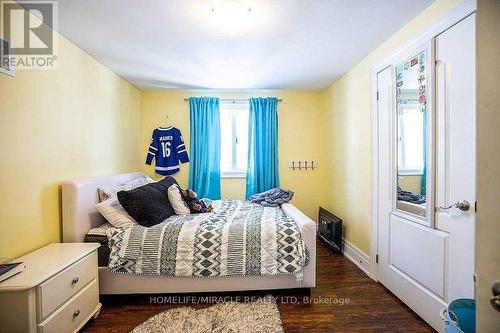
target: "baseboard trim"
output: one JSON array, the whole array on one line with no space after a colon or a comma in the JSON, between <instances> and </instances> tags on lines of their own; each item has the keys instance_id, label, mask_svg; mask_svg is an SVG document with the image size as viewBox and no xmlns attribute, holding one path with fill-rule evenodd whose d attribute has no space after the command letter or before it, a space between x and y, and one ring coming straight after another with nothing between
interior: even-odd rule
<instances>
[{"instance_id":1,"label":"baseboard trim","mask_svg":"<svg viewBox=\"0 0 500 333\"><path fill-rule=\"evenodd\" d=\"M343 238L344 252L344 256L351 261L362 270L365 274L369 276L370 258L369 256L353 244Z\"/></svg>"}]
</instances>

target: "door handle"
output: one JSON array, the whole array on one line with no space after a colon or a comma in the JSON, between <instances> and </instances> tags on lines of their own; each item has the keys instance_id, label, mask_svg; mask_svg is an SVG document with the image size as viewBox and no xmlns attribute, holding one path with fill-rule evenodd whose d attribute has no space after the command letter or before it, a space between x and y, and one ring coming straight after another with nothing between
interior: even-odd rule
<instances>
[{"instance_id":1,"label":"door handle","mask_svg":"<svg viewBox=\"0 0 500 333\"><path fill-rule=\"evenodd\" d=\"M440 206L439 209L443 209L445 210L453 208L457 208L463 211L469 211L470 207L470 205L468 201L464 200L460 200L446 207L444 207Z\"/></svg>"},{"instance_id":2,"label":"door handle","mask_svg":"<svg viewBox=\"0 0 500 333\"><path fill-rule=\"evenodd\" d=\"M494 283L492 287L492 292L493 296L490 299L491 306L496 310L500 312L500 280Z\"/></svg>"}]
</instances>

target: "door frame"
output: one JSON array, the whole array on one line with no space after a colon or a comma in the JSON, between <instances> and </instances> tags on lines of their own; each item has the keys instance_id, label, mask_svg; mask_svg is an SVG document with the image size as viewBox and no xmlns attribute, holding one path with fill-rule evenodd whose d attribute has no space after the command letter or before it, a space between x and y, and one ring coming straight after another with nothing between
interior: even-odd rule
<instances>
[{"instance_id":1,"label":"door frame","mask_svg":"<svg viewBox=\"0 0 500 333\"><path fill-rule=\"evenodd\" d=\"M378 208L379 204L378 195L378 190L379 182L378 175L379 139L378 128L379 124L378 120L377 77L379 73L411 51L421 45L432 40L435 37L477 11L477 5L476 0L467 0L454 9L422 33L415 38L411 40L398 50L370 69L370 101L371 135L371 234L370 251L369 276L376 281L378 281L378 266L377 262L378 252L378 239L379 231Z\"/></svg>"}]
</instances>

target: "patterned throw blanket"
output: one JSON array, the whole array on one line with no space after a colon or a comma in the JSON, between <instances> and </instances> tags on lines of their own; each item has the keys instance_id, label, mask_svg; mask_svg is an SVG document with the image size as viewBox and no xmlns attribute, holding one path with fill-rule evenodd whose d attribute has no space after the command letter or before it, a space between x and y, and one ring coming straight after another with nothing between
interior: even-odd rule
<instances>
[{"instance_id":1,"label":"patterned throw blanket","mask_svg":"<svg viewBox=\"0 0 500 333\"><path fill-rule=\"evenodd\" d=\"M214 213L197 214L182 216L172 216L160 224L147 228L138 225L127 229L114 229L108 236L111 250L109 268L113 272L121 273L186 277L253 276L288 274L295 274L298 280L302 279L303 269L307 264L308 255L297 224L279 208L264 207L254 203L235 200L212 201Z\"/></svg>"}]
</instances>

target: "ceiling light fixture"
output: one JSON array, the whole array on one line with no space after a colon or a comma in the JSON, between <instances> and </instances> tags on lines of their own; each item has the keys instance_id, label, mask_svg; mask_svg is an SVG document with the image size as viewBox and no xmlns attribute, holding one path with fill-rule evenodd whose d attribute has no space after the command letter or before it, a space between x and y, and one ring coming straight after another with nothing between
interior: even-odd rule
<instances>
[{"instance_id":1,"label":"ceiling light fixture","mask_svg":"<svg viewBox=\"0 0 500 333\"><path fill-rule=\"evenodd\" d=\"M217 3L213 5L211 9L213 13L220 11L226 14L231 15L242 15L250 13L252 9L250 5L244 1L240 0L224 0Z\"/></svg>"},{"instance_id":2,"label":"ceiling light fixture","mask_svg":"<svg viewBox=\"0 0 500 333\"><path fill-rule=\"evenodd\" d=\"M250 24L250 20L252 11L252 7L250 5L247 1L239 0L222 0L214 3L211 8L212 13L216 24L225 30L231 32L237 32L242 30Z\"/></svg>"}]
</instances>

